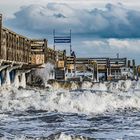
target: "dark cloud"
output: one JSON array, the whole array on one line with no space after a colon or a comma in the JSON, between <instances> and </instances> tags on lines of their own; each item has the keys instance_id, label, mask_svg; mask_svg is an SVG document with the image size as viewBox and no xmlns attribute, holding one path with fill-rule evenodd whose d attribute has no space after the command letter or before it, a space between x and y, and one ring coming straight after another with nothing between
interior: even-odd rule
<instances>
[{"instance_id":1,"label":"dark cloud","mask_svg":"<svg viewBox=\"0 0 140 140\"><path fill-rule=\"evenodd\" d=\"M53 15L57 18L67 18L65 16L60 13L56 14Z\"/></svg>"},{"instance_id":2,"label":"dark cloud","mask_svg":"<svg viewBox=\"0 0 140 140\"><path fill-rule=\"evenodd\" d=\"M52 33L52 30L55 29L59 30L63 33L71 29L73 33L78 34L88 34L94 36L92 37L109 38L139 38L140 36L140 12L135 10L130 9L121 4L114 5L112 4L107 4L104 9L98 9L96 8L92 10L78 9L74 9L68 5L64 4L61 4L51 3L46 6L36 5L32 5L24 7L22 7L19 11L15 13L15 18L7 20L5 24L9 27L20 29L37 33L48 34Z\"/></svg>"}]
</instances>

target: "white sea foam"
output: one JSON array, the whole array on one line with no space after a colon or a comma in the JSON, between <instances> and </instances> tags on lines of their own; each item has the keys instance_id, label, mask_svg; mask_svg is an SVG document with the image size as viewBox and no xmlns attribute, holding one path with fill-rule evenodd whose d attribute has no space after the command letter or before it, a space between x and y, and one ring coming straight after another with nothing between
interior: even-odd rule
<instances>
[{"instance_id":1,"label":"white sea foam","mask_svg":"<svg viewBox=\"0 0 140 140\"><path fill-rule=\"evenodd\" d=\"M68 135L61 133L59 137L54 139L55 140L89 140L86 138L81 137L83 136L77 137L74 136Z\"/></svg>"},{"instance_id":2,"label":"white sea foam","mask_svg":"<svg viewBox=\"0 0 140 140\"><path fill-rule=\"evenodd\" d=\"M59 135L53 136L53 138L37 138L35 139L38 140L88 140L88 139L81 136L75 136L67 135L63 133L62 133ZM28 138L24 136L19 136L21 137L15 136L17 137L13 138L13 140L34 140L35 138ZM8 138L4 137L2 138L0 139L2 140L8 140Z\"/></svg>"},{"instance_id":3,"label":"white sea foam","mask_svg":"<svg viewBox=\"0 0 140 140\"><path fill-rule=\"evenodd\" d=\"M90 82L83 82L82 85L83 90L84 89L88 89L92 87L92 83Z\"/></svg>"},{"instance_id":4,"label":"white sea foam","mask_svg":"<svg viewBox=\"0 0 140 140\"><path fill-rule=\"evenodd\" d=\"M107 91L107 88L106 83L97 83L93 84L92 88L91 86L92 90L94 90Z\"/></svg>"},{"instance_id":5,"label":"white sea foam","mask_svg":"<svg viewBox=\"0 0 140 140\"><path fill-rule=\"evenodd\" d=\"M133 108L140 109L140 91L138 90L134 92L130 91L121 91L119 86L119 82L116 87L116 88L115 92L108 92L103 90L103 91L92 92L92 90L86 90L83 92L79 92L75 91L71 92L65 90L63 91L56 90L54 91L40 90L34 89L28 90L22 89L20 90L8 88L4 89L0 89L0 106L1 112L10 111L14 111L16 110L23 111L33 108L31 109L42 110L52 111L65 112L77 113L92 114L96 114L100 113L111 112L120 109L125 109L129 108L129 109ZM125 83L129 83L124 81L123 81ZM129 88L131 87L129 84Z\"/></svg>"}]
</instances>

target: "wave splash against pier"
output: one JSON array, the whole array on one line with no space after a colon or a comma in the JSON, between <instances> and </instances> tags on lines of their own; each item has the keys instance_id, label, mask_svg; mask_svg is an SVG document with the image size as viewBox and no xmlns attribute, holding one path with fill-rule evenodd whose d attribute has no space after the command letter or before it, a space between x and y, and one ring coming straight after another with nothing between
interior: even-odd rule
<instances>
[{"instance_id":1,"label":"wave splash against pier","mask_svg":"<svg viewBox=\"0 0 140 140\"><path fill-rule=\"evenodd\" d=\"M72 91L56 89L54 91L53 88L48 91L47 89L21 89L11 88L5 87L0 89L0 116L1 120L0 125L0 137L4 139L33 139L37 138L39 139L58 140L56 139L67 140L92 139L96 138L115 139L122 138L126 139L129 137L136 138L140 138L138 125L140 120L139 121L140 101L140 81L120 81L116 83L103 83L91 85L90 83L83 83L81 90L70 90Z\"/></svg>"}]
</instances>

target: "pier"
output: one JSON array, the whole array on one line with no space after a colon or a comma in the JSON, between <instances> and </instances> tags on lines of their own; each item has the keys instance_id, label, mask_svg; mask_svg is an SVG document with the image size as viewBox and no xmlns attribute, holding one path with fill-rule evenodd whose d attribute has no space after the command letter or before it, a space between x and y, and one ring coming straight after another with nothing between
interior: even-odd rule
<instances>
[{"instance_id":1,"label":"pier","mask_svg":"<svg viewBox=\"0 0 140 140\"><path fill-rule=\"evenodd\" d=\"M70 36L65 37L65 36L61 37L54 35L54 48L49 48L47 39L31 39L24 36L18 34L2 26L2 15L0 15L0 85L7 85L14 84L22 87L26 87L26 82L27 76L29 76L31 72L35 71L36 69L40 69L44 68L44 64L51 63L54 67L54 75L52 80L63 81L67 81L71 80L72 81L77 80L81 81L85 80L94 82L115 80L127 79L129 78L133 79L140 74L139 65L138 68L135 64L135 60L129 60L126 58L119 58L121 57L111 58L107 57L91 58L76 57L74 51L72 51L71 40L71 30L70 32ZM60 51L56 50L56 43L70 43L70 52L69 56L65 50Z\"/></svg>"},{"instance_id":2,"label":"pier","mask_svg":"<svg viewBox=\"0 0 140 140\"><path fill-rule=\"evenodd\" d=\"M48 44L46 39L31 39L24 36L18 34L2 26L2 15L0 15L0 81L1 85L9 85L13 84L23 87L27 86L26 85L26 74L31 72L31 71L35 69L42 68L42 65L48 62L55 63L55 61L56 51L55 51L47 46Z\"/></svg>"}]
</instances>

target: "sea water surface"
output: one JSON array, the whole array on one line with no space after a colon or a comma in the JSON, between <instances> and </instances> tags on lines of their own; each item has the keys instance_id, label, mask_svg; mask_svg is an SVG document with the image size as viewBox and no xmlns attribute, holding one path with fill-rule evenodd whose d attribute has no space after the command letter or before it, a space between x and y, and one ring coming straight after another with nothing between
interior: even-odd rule
<instances>
[{"instance_id":1,"label":"sea water surface","mask_svg":"<svg viewBox=\"0 0 140 140\"><path fill-rule=\"evenodd\" d=\"M89 86L89 83L84 83L81 90L72 90L70 91L62 89L53 90L41 89L30 88L24 89L18 89L10 87L0 88L0 139L5 140L13 140L11 139L20 140L83 140L136 140L140 139L140 81L120 81L116 83L110 83L96 84L92 86Z\"/></svg>"}]
</instances>

